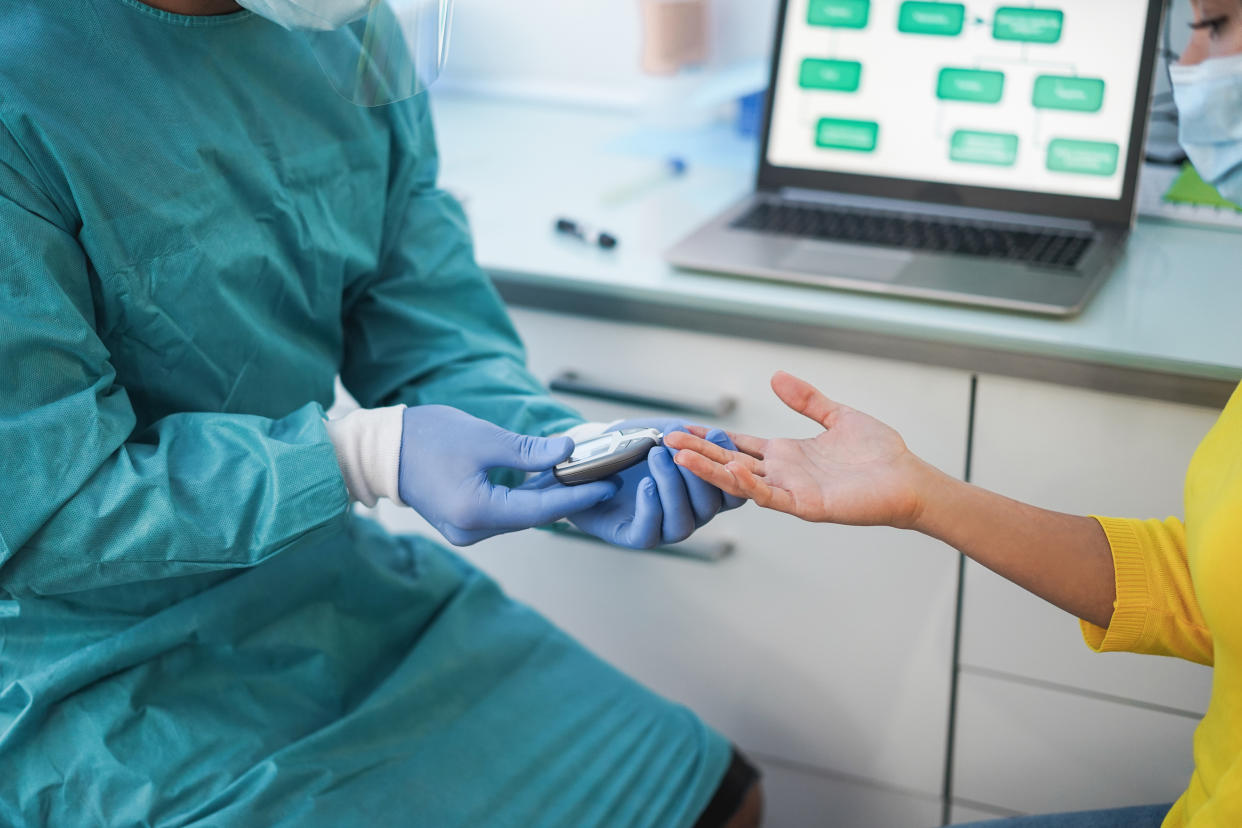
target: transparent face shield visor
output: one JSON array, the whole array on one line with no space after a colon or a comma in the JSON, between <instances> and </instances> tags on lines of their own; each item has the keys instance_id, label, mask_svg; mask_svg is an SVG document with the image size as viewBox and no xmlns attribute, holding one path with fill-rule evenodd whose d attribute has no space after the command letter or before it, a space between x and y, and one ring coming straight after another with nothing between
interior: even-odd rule
<instances>
[{"instance_id":1,"label":"transparent face shield visor","mask_svg":"<svg viewBox=\"0 0 1242 828\"><path fill-rule=\"evenodd\" d=\"M378 106L403 100L425 91L439 76L447 59L454 0L358 0L361 9L358 17L331 31L305 31L308 42L336 91L349 101L364 107Z\"/></svg>"}]
</instances>

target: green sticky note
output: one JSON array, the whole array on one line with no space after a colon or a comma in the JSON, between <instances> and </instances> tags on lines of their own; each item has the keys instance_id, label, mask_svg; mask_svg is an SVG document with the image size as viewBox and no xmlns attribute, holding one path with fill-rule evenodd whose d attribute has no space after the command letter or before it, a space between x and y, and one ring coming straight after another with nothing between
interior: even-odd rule
<instances>
[{"instance_id":1,"label":"green sticky note","mask_svg":"<svg viewBox=\"0 0 1242 828\"><path fill-rule=\"evenodd\" d=\"M993 37L997 40L1050 44L1057 43L1061 38L1064 16L1061 10L1023 7L999 7L994 15L993 28Z\"/></svg>"},{"instance_id":2,"label":"green sticky note","mask_svg":"<svg viewBox=\"0 0 1242 828\"><path fill-rule=\"evenodd\" d=\"M1069 76L1041 75L1036 78L1032 100L1034 106L1038 108L1067 110L1085 112L1098 112L1102 107L1105 91L1105 82L1101 79Z\"/></svg>"},{"instance_id":3,"label":"green sticky note","mask_svg":"<svg viewBox=\"0 0 1242 828\"><path fill-rule=\"evenodd\" d=\"M810 0L808 11L808 25L860 29L866 27L869 17L870 0Z\"/></svg>"},{"instance_id":4,"label":"green sticky note","mask_svg":"<svg viewBox=\"0 0 1242 828\"><path fill-rule=\"evenodd\" d=\"M878 144L879 125L875 122L832 118L822 118L818 123L816 133L816 143L820 148L846 150L861 152L874 152Z\"/></svg>"},{"instance_id":5,"label":"green sticky note","mask_svg":"<svg viewBox=\"0 0 1242 828\"><path fill-rule=\"evenodd\" d=\"M900 5L897 29L902 33L941 36L956 36L961 34L965 23L966 9L964 4L940 2L919 2L915 0L908 0Z\"/></svg>"},{"instance_id":6,"label":"green sticky note","mask_svg":"<svg viewBox=\"0 0 1242 828\"><path fill-rule=\"evenodd\" d=\"M1216 207L1242 212L1242 207L1227 200L1210 184L1203 180L1192 165L1188 161L1183 167L1179 175L1163 198L1166 202Z\"/></svg>"},{"instance_id":7,"label":"green sticky note","mask_svg":"<svg viewBox=\"0 0 1242 828\"><path fill-rule=\"evenodd\" d=\"M857 61L807 58L801 65L799 81L801 88L847 92L854 92L859 89L863 64Z\"/></svg>"},{"instance_id":8,"label":"green sticky note","mask_svg":"<svg viewBox=\"0 0 1242 828\"><path fill-rule=\"evenodd\" d=\"M939 74L936 94L939 99L989 104L995 104L1001 100L1003 94L1005 75L998 71L955 68L943 68Z\"/></svg>"},{"instance_id":9,"label":"green sticky note","mask_svg":"<svg viewBox=\"0 0 1242 828\"><path fill-rule=\"evenodd\" d=\"M957 130L952 136L950 146L950 157L954 162L984 164L998 166L1012 166L1016 163L1018 152L1019 138L1016 134L987 132L966 130Z\"/></svg>"},{"instance_id":10,"label":"green sticky note","mask_svg":"<svg viewBox=\"0 0 1242 828\"><path fill-rule=\"evenodd\" d=\"M1120 153L1119 145L1115 143L1064 139L1053 139L1048 146L1046 165L1050 171L1099 176L1111 176L1116 172Z\"/></svg>"}]
</instances>

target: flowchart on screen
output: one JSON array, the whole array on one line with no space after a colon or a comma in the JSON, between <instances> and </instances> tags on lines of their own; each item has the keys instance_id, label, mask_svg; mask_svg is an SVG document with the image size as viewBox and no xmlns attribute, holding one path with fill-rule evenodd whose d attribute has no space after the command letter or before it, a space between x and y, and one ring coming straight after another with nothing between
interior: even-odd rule
<instances>
[{"instance_id":1,"label":"flowchart on screen","mask_svg":"<svg viewBox=\"0 0 1242 828\"><path fill-rule=\"evenodd\" d=\"M1128 0L1072 0L1058 4L1018 5L910 0L790 0L780 66L768 160L778 165L1110 198L1118 197L1133 113L1144 21Z\"/></svg>"}]
</instances>

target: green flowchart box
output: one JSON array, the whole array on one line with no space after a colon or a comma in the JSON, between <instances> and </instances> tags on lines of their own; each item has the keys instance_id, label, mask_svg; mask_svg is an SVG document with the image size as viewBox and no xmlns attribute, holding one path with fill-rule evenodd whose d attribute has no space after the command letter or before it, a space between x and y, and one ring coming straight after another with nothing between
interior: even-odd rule
<instances>
[{"instance_id":1,"label":"green flowchart box","mask_svg":"<svg viewBox=\"0 0 1242 828\"><path fill-rule=\"evenodd\" d=\"M1120 153L1118 144L1114 143L1065 139L1053 139L1048 146L1046 164L1049 171L1099 176L1111 176L1116 172Z\"/></svg>"},{"instance_id":2,"label":"green flowchart box","mask_svg":"<svg viewBox=\"0 0 1242 828\"><path fill-rule=\"evenodd\" d=\"M869 18L870 0L810 0L808 12L808 25L860 29L866 27Z\"/></svg>"},{"instance_id":3,"label":"green flowchart box","mask_svg":"<svg viewBox=\"0 0 1242 828\"><path fill-rule=\"evenodd\" d=\"M930 2L919 2L915 0L908 0L899 7L898 30L904 33L943 36L956 36L961 34L965 23L966 11L965 5L960 3Z\"/></svg>"},{"instance_id":4,"label":"green flowchart box","mask_svg":"<svg viewBox=\"0 0 1242 828\"><path fill-rule=\"evenodd\" d=\"M999 7L995 14L993 24L993 37L997 40L1048 44L1057 43L1061 37L1064 20L1064 13L1056 9L1021 7Z\"/></svg>"},{"instance_id":5,"label":"green flowchart box","mask_svg":"<svg viewBox=\"0 0 1242 828\"><path fill-rule=\"evenodd\" d=\"M801 64L799 83L802 88L806 89L854 92L859 89L863 65L857 61L807 58Z\"/></svg>"},{"instance_id":6,"label":"green flowchart box","mask_svg":"<svg viewBox=\"0 0 1242 828\"><path fill-rule=\"evenodd\" d=\"M879 124L875 122L832 118L822 118L818 123L816 134L816 145L821 148L847 150L861 152L874 152L878 144Z\"/></svg>"},{"instance_id":7,"label":"green flowchart box","mask_svg":"<svg viewBox=\"0 0 1242 828\"><path fill-rule=\"evenodd\" d=\"M939 74L936 95L942 100L962 101L989 104L996 104L1002 99L1005 79L1004 73L997 71L946 67Z\"/></svg>"},{"instance_id":8,"label":"green flowchart box","mask_svg":"<svg viewBox=\"0 0 1242 828\"><path fill-rule=\"evenodd\" d=\"M1014 166L1017 162L1019 139L1016 134L987 132L964 130L956 130L952 136L950 147L950 157L953 162L984 164L998 166Z\"/></svg>"},{"instance_id":9,"label":"green flowchart box","mask_svg":"<svg viewBox=\"0 0 1242 828\"><path fill-rule=\"evenodd\" d=\"M1036 78L1033 94L1033 105L1038 108L1066 110L1084 112L1097 112L1102 108L1105 91L1105 83L1102 79L1067 76L1041 75Z\"/></svg>"}]
</instances>

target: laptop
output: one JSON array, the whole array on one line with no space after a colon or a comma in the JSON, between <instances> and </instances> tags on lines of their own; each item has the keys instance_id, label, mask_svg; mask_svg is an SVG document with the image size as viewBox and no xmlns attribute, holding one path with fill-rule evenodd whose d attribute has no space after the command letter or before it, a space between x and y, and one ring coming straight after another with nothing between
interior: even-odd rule
<instances>
[{"instance_id":1,"label":"laptop","mask_svg":"<svg viewBox=\"0 0 1242 828\"><path fill-rule=\"evenodd\" d=\"M681 268L1061 316L1077 314L1113 268L1132 226L1163 0L1043 0L1033 5L988 5L908 0L780 0L756 190L670 249L666 258Z\"/></svg>"}]
</instances>

